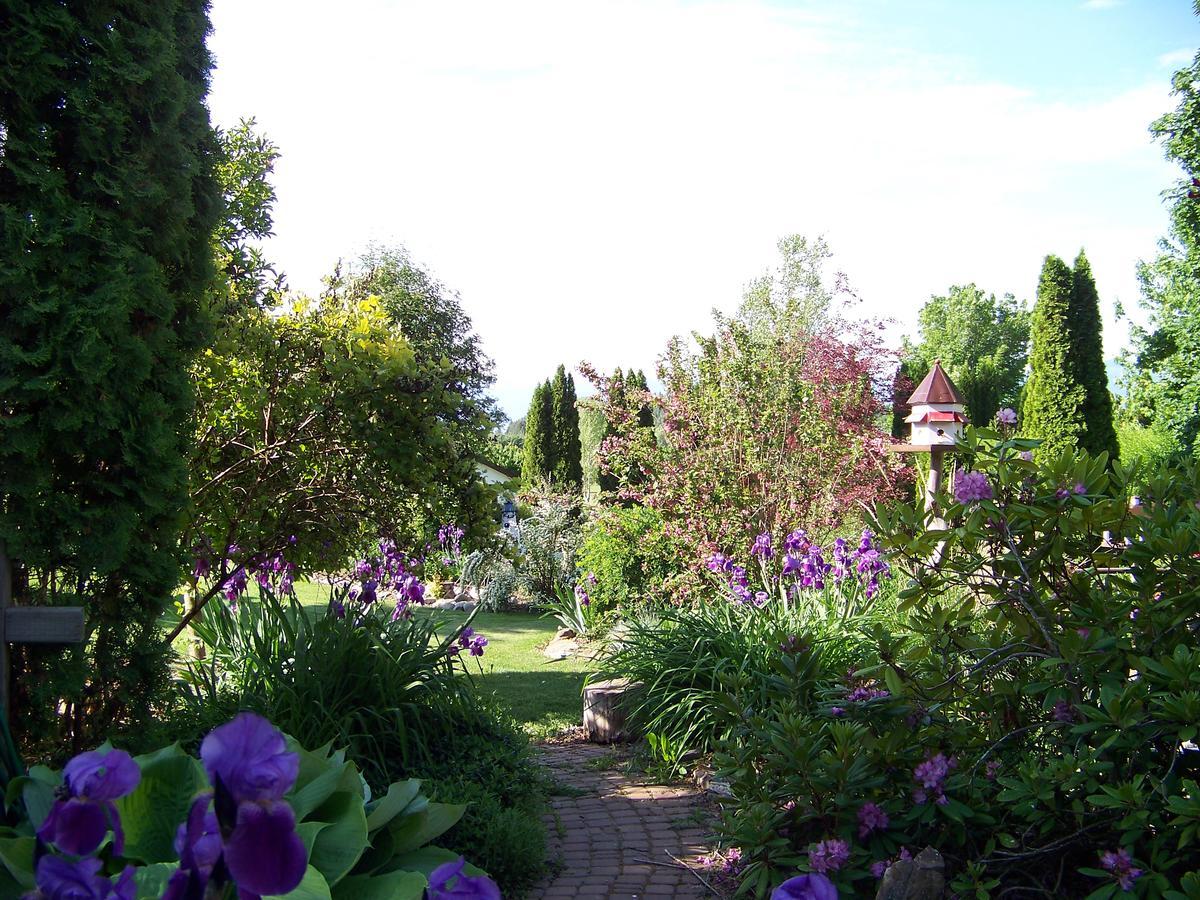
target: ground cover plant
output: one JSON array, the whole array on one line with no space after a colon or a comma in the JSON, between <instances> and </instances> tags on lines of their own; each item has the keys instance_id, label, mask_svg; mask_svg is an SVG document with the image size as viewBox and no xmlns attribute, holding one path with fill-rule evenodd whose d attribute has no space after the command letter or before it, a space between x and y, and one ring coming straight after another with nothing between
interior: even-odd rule
<instances>
[{"instance_id":1,"label":"ground cover plant","mask_svg":"<svg viewBox=\"0 0 1200 900\"><path fill-rule=\"evenodd\" d=\"M907 507L880 508L875 525L892 563L909 581L900 594L901 617L870 629L873 662L827 685L821 703L786 696L742 719L716 759L734 791L725 819L725 836L743 852L742 891L759 897L797 868L827 875L848 895L868 894L889 864L929 844L942 852L958 895L986 897L1009 893L1102 898L1124 893L1181 900L1200 892L1195 840L1200 834L1200 767L1193 746L1200 709L1200 655L1196 631L1200 610L1200 484L1194 463L1168 462L1143 484L1140 504L1131 507L1131 467L1084 454L1040 455L1035 443L980 429L968 431L942 527L929 527L921 510Z\"/></svg>"}]
</instances>

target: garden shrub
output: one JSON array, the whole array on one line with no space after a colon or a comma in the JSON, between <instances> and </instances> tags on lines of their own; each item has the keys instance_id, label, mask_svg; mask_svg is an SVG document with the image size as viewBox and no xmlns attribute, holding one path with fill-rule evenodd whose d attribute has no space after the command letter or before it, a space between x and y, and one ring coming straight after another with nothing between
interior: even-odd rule
<instances>
[{"instance_id":1,"label":"garden shrub","mask_svg":"<svg viewBox=\"0 0 1200 900\"><path fill-rule=\"evenodd\" d=\"M586 526L578 555L578 569L594 576L595 582L588 590L594 615L603 616L613 611L628 610L641 605L662 603L663 599L663 586L672 573L673 556L666 544L661 514L651 508L642 506L618 507L608 508Z\"/></svg>"},{"instance_id":2,"label":"garden shrub","mask_svg":"<svg viewBox=\"0 0 1200 900\"><path fill-rule=\"evenodd\" d=\"M922 509L902 507L879 509L876 525L894 563L912 580L900 594L901 619L873 627L874 662L827 686L820 703L782 695L738 720L716 761L733 788L724 823L725 838L743 849L742 892L761 896L798 868L829 874L847 896L869 895L890 861L931 844L945 856L952 888L959 896L1029 895L1104 898L1123 893L1180 900L1200 896L1196 841L1200 834L1200 761L1192 743L1200 729L1200 509L1200 481L1193 461L1166 462L1139 488L1143 505L1131 510L1131 466L1068 451L1044 456L1034 442L969 428L942 527L929 527Z\"/></svg>"}]
</instances>

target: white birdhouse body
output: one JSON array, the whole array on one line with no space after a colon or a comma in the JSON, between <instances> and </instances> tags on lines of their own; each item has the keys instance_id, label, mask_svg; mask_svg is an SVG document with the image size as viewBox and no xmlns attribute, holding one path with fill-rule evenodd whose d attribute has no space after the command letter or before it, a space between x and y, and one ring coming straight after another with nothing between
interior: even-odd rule
<instances>
[{"instance_id":1,"label":"white birdhouse body","mask_svg":"<svg viewBox=\"0 0 1200 900\"><path fill-rule=\"evenodd\" d=\"M964 400L938 362L909 398L911 413L905 420L911 425L910 443L915 446L945 446L952 445L962 438L964 425L968 423Z\"/></svg>"}]
</instances>

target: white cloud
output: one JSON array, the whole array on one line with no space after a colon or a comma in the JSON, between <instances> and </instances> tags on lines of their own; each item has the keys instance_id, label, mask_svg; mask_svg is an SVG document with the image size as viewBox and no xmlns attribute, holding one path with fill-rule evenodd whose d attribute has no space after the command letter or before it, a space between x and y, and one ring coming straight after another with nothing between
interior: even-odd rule
<instances>
[{"instance_id":1,"label":"white cloud","mask_svg":"<svg viewBox=\"0 0 1200 900\"><path fill-rule=\"evenodd\" d=\"M328 14L327 4L216 1L213 11L218 64L211 104L221 124L251 113L279 145L277 235L269 250L297 287L314 291L337 258L350 256L371 240L401 242L458 291L498 365L500 400L518 416L531 388L560 362L649 367L669 336L706 326L710 308L736 305L743 285L773 262L775 240L786 232L825 233L870 313L893 316L909 327L927 295L965 281L1030 297L1045 253L1069 256L1086 246L1103 296L1135 300L1134 260L1150 255L1167 222L1155 192L1172 178L1145 126L1170 106L1167 83L1156 83L1082 103L1053 100L1009 85L971 80L942 60L914 57L862 22L746 2L615 2L595 10L560 2L395 4L371 0Z\"/></svg>"},{"instance_id":2,"label":"white cloud","mask_svg":"<svg viewBox=\"0 0 1200 900\"><path fill-rule=\"evenodd\" d=\"M1197 52L1191 48L1181 48L1163 54L1159 56L1157 61L1159 66L1165 68L1177 68L1191 63Z\"/></svg>"}]
</instances>

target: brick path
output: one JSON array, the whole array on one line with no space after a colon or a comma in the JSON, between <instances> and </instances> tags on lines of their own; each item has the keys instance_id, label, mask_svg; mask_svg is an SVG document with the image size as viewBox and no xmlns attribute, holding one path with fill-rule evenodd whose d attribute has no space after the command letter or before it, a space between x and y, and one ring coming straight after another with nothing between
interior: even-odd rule
<instances>
[{"instance_id":1,"label":"brick path","mask_svg":"<svg viewBox=\"0 0 1200 900\"><path fill-rule=\"evenodd\" d=\"M695 898L714 897L693 873L677 866L667 852L692 865L706 849L710 808L703 795L690 787L655 785L632 777L610 763L627 758L628 750L576 743L541 747L542 762L555 779L579 795L552 797L553 812L547 816L551 862L557 857L562 870L531 892L530 897L551 900L578 898L637 900L641 898Z\"/></svg>"}]
</instances>

